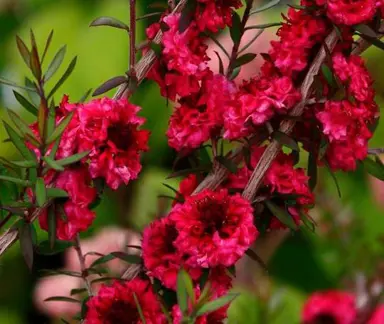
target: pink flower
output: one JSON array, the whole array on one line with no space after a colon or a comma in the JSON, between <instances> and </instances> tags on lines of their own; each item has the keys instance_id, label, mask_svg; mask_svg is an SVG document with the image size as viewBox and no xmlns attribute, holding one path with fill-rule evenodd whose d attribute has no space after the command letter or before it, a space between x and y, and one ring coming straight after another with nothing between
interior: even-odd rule
<instances>
[{"instance_id":1,"label":"pink flower","mask_svg":"<svg viewBox=\"0 0 384 324\"><path fill-rule=\"evenodd\" d=\"M349 26L359 24L368 21L372 19L376 11L376 0L327 0L327 15L334 23L347 25Z\"/></svg>"},{"instance_id":2,"label":"pink flower","mask_svg":"<svg viewBox=\"0 0 384 324\"><path fill-rule=\"evenodd\" d=\"M183 265L183 256L177 249L174 243L178 235L178 232L169 216L152 222L144 231L143 235L142 252L144 264L148 271L148 275L159 279L165 287L176 290L177 275L180 269ZM187 269L187 270L193 279L197 279L201 273L200 269Z\"/></svg>"},{"instance_id":3,"label":"pink flower","mask_svg":"<svg viewBox=\"0 0 384 324\"><path fill-rule=\"evenodd\" d=\"M305 304L302 313L302 319L305 324L310 324L328 320L329 321L336 324L353 324L356 315L355 298L353 295L345 292L335 291L326 291L324 292L318 292L311 295Z\"/></svg>"},{"instance_id":4,"label":"pink flower","mask_svg":"<svg viewBox=\"0 0 384 324\"><path fill-rule=\"evenodd\" d=\"M90 162L89 168L92 178L96 178L100 177L105 178L107 185L113 189L117 189L121 183L127 184L131 180L136 179L141 170L140 157L140 152L148 150L147 143L150 132L138 128L144 123L144 119L136 115L140 108L129 103L126 99L114 100L107 98L101 99L96 99L82 106L79 112L80 128L80 151L90 150L91 152L89 156Z\"/></svg>"},{"instance_id":5,"label":"pink flower","mask_svg":"<svg viewBox=\"0 0 384 324\"><path fill-rule=\"evenodd\" d=\"M368 324L379 324L384 323L384 305L379 305L381 306L378 306L369 320Z\"/></svg>"},{"instance_id":6,"label":"pink flower","mask_svg":"<svg viewBox=\"0 0 384 324\"><path fill-rule=\"evenodd\" d=\"M166 316L161 312L160 304L156 296L152 290L151 282L136 278L130 281L125 282L115 281L111 286L103 285L97 295L88 300L87 305L88 308L85 320L89 324L138 323L142 323L135 300L135 296L141 308L144 319L149 324L160 324L167 323Z\"/></svg>"},{"instance_id":7,"label":"pink flower","mask_svg":"<svg viewBox=\"0 0 384 324\"><path fill-rule=\"evenodd\" d=\"M198 180L196 175L194 174L190 174L181 181L179 185L178 194L176 195L176 199L185 199L185 197L190 196L197 187L198 185ZM177 200L173 201L173 206L178 203Z\"/></svg>"},{"instance_id":8,"label":"pink flower","mask_svg":"<svg viewBox=\"0 0 384 324\"><path fill-rule=\"evenodd\" d=\"M213 267L221 265L226 266L231 266L241 257L257 237L258 232L253 223L253 211L250 203L238 194L230 196L227 190L223 189L216 192L206 190L194 196L187 197L185 203L177 205L173 208L169 216L174 221L179 234L174 244L175 244L180 252L189 256L185 263L193 267Z\"/></svg>"}]
</instances>

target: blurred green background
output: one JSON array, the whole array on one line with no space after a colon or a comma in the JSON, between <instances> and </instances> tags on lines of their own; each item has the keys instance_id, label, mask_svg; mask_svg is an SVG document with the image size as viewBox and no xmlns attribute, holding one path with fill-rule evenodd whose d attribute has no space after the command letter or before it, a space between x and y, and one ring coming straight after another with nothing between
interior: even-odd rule
<instances>
[{"instance_id":1,"label":"blurred green background","mask_svg":"<svg viewBox=\"0 0 384 324\"><path fill-rule=\"evenodd\" d=\"M342 193L342 199L338 198L336 189L332 179L326 171L321 174L318 192L318 207L311 213L319 225L316 233L300 232L289 236L277 251L270 264L269 277L261 279L260 285L268 285L267 293L259 293L253 287L259 284L249 285L248 289L237 287L243 294L231 307L229 323L299 323L300 309L306 295L315 290L346 286L356 272L372 273L383 255L384 249L380 240L384 232L384 211L373 197L367 176L361 167L353 174L336 174ZM90 88L94 89L107 79L126 72L128 63L128 37L123 31L109 28L88 28L89 23L98 16L113 16L127 22L129 17L128 0L0 0L0 76L22 82L27 70L17 52L15 44L15 34L26 40L32 27L41 48L50 31L54 28L54 35L47 61L51 60L58 48L67 43L67 56L57 75L49 82L51 87L65 69L74 55L78 55L78 62L74 73L58 93L69 95L72 101L76 101ZM143 107L142 114L148 119L146 127L152 131L150 150L143 158L144 167L140 178L125 189L114 192L107 192L102 203L98 208L97 218L93 227L85 236L98 232L102 226L117 224L139 230L152 219L158 208L158 195L171 193L161 184L169 173L176 154L167 147L165 132L171 107L167 107L165 99L160 96L157 88L153 83L145 82L132 100ZM57 268L63 266L62 256L47 257L37 256L33 273L29 273L22 259L18 244L0 259L0 324L39 323L51 322L37 311L32 302L32 292L38 279L37 270L43 268ZM384 80L383 75L384 67L383 52L371 48L366 54L368 65L376 81L377 99L380 107L383 101ZM4 119L4 108L14 109L31 121L31 116L24 112L14 99L11 89L0 85L0 113ZM380 124L370 147L384 147L384 126ZM139 0L138 5L138 15L158 10L147 6L159 1ZM262 17L268 21L278 21L282 10L286 10L286 5L282 5ZM8 158L16 155L15 150L8 143L1 143L0 154ZM148 19L138 23L138 39L143 40ZM7 199L7 189L3 187L1 193L2 200ZM0 139L5 139L4 130L0 127ZM57 95L56 102L61 99Z\"/></svg>"}]
</instances>

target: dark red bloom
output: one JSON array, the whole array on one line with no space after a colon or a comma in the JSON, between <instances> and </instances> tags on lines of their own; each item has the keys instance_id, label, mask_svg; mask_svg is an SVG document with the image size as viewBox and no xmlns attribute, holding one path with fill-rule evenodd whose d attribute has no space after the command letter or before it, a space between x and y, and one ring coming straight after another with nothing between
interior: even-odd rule
<instances>
[{"instance_id":1,"label":"dark red bloom","mask_svg":"<svg viewBox=\"0 0 384 324\"><path fill-rule=\"evenodd\" d=\"M227 190L223 189L216 192L206 190L194 196L187 197L185 203L176 205L172 210L170 214L171 219L174 221L179 234L175 242L175 244L180 252L188 256L186 263L192 267L213 267L221 265L226 266L231 266L241 257L257 237L258 232L253 223L253 210L249 202L237 194L232 196L228 194Z\"/></svg>"},{"instance_id":2,"label":"dark red bloom","mask_svg":"<svg viewBox=\"0 0 384 324\"><path fill-rule=\"evenodd\" d=\"M151 324L163 324L167 323L165 316L161 311L160 304L156 296L152 290L151 283L137 278L127 282L115 281L111 286L103 285L96 296L92 297L87 303L88 310L85 319L88 324L113 324L117 323L126 324L143 323L140 316L135 299L136 297L146 323Z\"/></svg>"},{"instance_id":3,"label":"dark red bloom","mask_svg":"<svg viewBox=\"0 0 384 324\"><path fill-rule=\"evenodd\" d=\"M350 26L366 22L372 19L376 11L376 0L327 0L327 12L328 16L334 23L338 24L342 24Z\"/></svg>"},{"instance_id":4,"label":"dark red bloom","mask_svg":"<svg viewBox=\"0 0 384 324\"><path fill-rule=\"evenodd\" d=\"M174 243L178 235L178 232L169 216L155 221L148 226L143 232L142 253L145 267L148 271L148 275L159 279L165 287L172 289L176 289L177 275L183 264L183 256L177 249ZM200 269L186 268L192 279L197 279L201 273Z\"/></svg>"}]
</instances>

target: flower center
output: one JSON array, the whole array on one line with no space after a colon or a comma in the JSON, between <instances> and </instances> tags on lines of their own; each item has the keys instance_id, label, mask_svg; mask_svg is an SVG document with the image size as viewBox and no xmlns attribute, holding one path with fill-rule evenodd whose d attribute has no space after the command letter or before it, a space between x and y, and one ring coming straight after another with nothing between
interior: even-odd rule
<instances>
[{"instance_id":1,"label":"flower center","mask_svg":"<svg viewBox=\"0 0 384 324\"><path fill-rule=\"evenodd\" d=\"M134 138L131 126L130 125L116 124L111 126L109 126L107 132L109 142L110 140L115 145L117 149L124 151L126 151L130 146L131 145Z\"/></svg>"},{"instance_id":2,"label":"flower center","mask_svg":"<svg viewBox=\"0 0 384 324\"><path fill-rule=\"evenodd\" d=\"M132 324L137 323L140 319L138 311L136 306L132 304L127 301L120 300L116 300L111 306L106 314L104 318L104 323L107 324L121 323L124 324Z\"/></svg>"},{"instance_id":3,"label":"flower center","mask_svg":"<svg viewBox=\"0 0 384 324\"><path fill-rule=\"evenodd\" d=\"M336 324L337 322L333 316L328 314L320 314L309 324Z\"/></svg>"},{"instance_id":4,"label":"flower center","mask_svg":"<svg viewBox=\"0 0 384 324\"><path fill-rule=\"evenodd\" d=\"M165 244L166 244L165 248L167 253L174 253L176 250L175 245L174 247L173 243L176 239L178 235L178 233L174 225L167 225L165 231L166 232L165 236L166 240Z\"/></svg>"}]
</instances>

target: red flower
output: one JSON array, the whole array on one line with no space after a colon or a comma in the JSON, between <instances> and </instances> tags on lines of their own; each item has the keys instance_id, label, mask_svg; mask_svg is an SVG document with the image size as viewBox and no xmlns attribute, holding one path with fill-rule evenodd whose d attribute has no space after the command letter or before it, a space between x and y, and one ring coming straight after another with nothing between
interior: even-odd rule
<instances>
[{"instance_id":1,"label":"red flower","mask_svg":"<svg viewBox=\"0 0 384 324\"><path fill-rule=\"evenodd\" d=\"M54 187L65 190L68 194L68 200L63 203L57 202L50 208L54 208L54 214L56 218L56 237L61 240L71 240L80 232L87 230L92 223L95 217L95 213L88 208L89 206L94 200L96 196L96 189L91 186L91 180L88 171L84 166L80 168L70 168L58 174L57 178L54 182ZM39 221L41 228L48 231L48 211L44 210L40 216Z\"/></svg>"},{"instance_id":2,"label":"red flower","mask_svg":"<svg viewBox=\"0 0 384 324\"><path fill-rule=\"evenodd\" d=\"M215 126L215 121L209 113L205 112L200 112L199 110L183 105L177 108L176 108L171 117L169 123L169 127L167 131L168 143L169 145L179 151L182 149L191 149L199 147L199 146L210 138L212 128Z\"/></svg>"},{"instance_id":3,"label":"red flower","mask_svg":"<svg viewBox=\"0 0 384 324\"><path fill-rule=\"evenodd\" d=\"M112 324L119 323L123 324L142 323L135 299L135 296L141 308L144 319L149 324L160 324L167 323L165 316L161 311L160 304L152 290L151 283L137 278L130 281L122 282L115 280L111 286L103 285L96 296L92 297L87 303L88 310L85 319L88 324Z\"/></svg>"},{"instance_id":4,"label":"red flower","mask_svg":"<svg viewBox=\"0 0 384 324\"><path fill-rule=\"evenodd\" d=\"M336 24L353 25L359 24L371 20L376 12L376 0L327 0L327 14L330 19Z\"/></svg>"},{"instance_id":5,"label":"red flower","mask_svg":"<svg viewBox=\"0 0 384 324\"><path fill-rule=\"evenodd\" d=\"M335 291L327 291L325 292L321 292L315 293L309 297L304 306L302 313L302 319L305 324L311 324L323 322L331 322L337 324L353 324L356 314L355 299L353 295L345 292Z\"/></svg>"},{"instance_id":6,"label":"red flower","mask_svg":"<svg viewBox=\"0 0 384 324\"><path fill-rule=\"evenodd\" d=\"M257 237L258 232L253 223L253 211L249 202L237 194L232 196L228 194L227 190L223 189L217 192L206 190L194 196L187 197L185 203L177 205L173 208L169 217L174 221L179 234L174 244L175 244L180 252L188 256L186 263L193 267L213 267L221 265L226 266L231 266L241 257Z\"/></svg>"},{"instance_id":7,"label":"red flower","mask_svg":"<svg viewBox=\"0 0 384 324\"><path fill-rule=\"evenodd\" d=\"M181 181L179 185L178 194L176 195L176 199L173 203L173 206L177 204L178 203L177 199L182 198L180 199L185 199L185 197L190 196L198 186L198 180L196 175L194 174L190 174Z\"/></svg>"},{"instance_id":8,"label":"red flower","mask_svg":"<svg viewBox=\"0 0 384 324\"><path fill-rule=\"evenodd\" d=\"M381 306L378 306L373 314L370 319L368 323L369 324L379 324L384 323L384 305L379 305Z\"/></svg>"},{"instance_id":9,"label":"red flower","mask_svg":"<svg viewBox=\"0 0 384 324\"><path fill-rule=\"evenodd\" d=\"M80 151L90 150L90 164L89 168L92 178L103 177L111 188L117 189L121 183L128 184L129 181L137 178L138 174L141 170L140 157L139 153L148 149L147 144L149 132L145 130L139 130L138 127L144 123L144 119L136 115L140 108L129 103L126 99L114 100L107 98L96 99L82 106L79 112L80 128Z\"/></svg>"},{"instance_id":10,"label":"red flower","mask_svg":"<svg viewBox=\"0 0 384 324\"><path fill-rule=\"evenodd\" d=\"M172 221L169 217L166 217L155 221L145 229L143 235L142 250L143 260L149 276L152 276L160 280L165 287L176 290L177 275L180 269L183 265L183 255L178 252L174 242L176 240L178 233ZM187 269L187 270L193 279L197 279L201 273L200 269Z\"/></svg>"}]
</instances>

